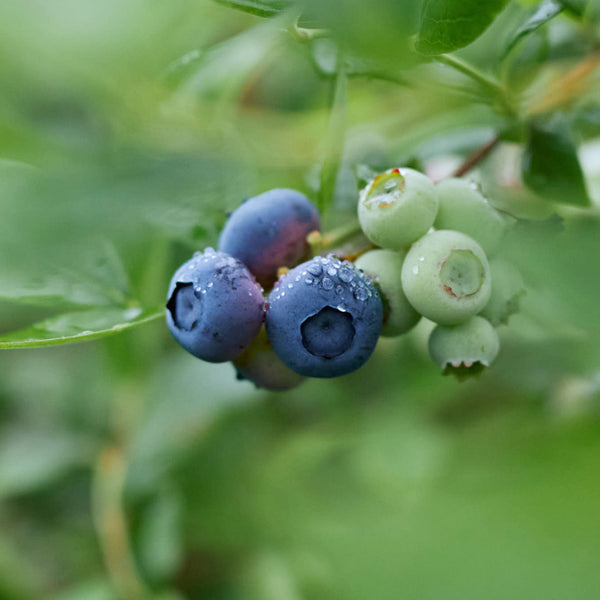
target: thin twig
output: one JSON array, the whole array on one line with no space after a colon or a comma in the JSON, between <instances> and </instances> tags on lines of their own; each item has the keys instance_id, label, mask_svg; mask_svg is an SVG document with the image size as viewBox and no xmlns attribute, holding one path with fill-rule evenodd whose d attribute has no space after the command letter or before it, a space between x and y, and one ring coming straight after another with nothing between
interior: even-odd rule
<instances>
[{"instance_id":1,"label":"thin twig","mask_svg":"<svg viewBox=\"0 0 600 600\"><path fill-rule=\"evenodd\" d=\"M500 143L500 139L497 135L495 137L471 154L452 174L452 177L461 177L467 173L476 166L491 153L494 148Z\"/></svg>"}]
</instances>

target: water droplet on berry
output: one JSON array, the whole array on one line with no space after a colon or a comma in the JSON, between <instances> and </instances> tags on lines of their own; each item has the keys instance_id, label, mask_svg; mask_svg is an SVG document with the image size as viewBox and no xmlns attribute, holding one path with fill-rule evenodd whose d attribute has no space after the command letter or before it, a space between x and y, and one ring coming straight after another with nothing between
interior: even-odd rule
<instances>
[{"instance_id":1,"label":"water droplet on berry","mask_svg":"<svg viewBox=\"0 0 600 600\"><path fill-rule=\"evenodd\" d=\"M329 278L328 277L324 277L321 283L324 290L332 290L334 286L334 282Z\"/></svg>"},{"instance_id":2,"label":"water droplet on berry","mask_svg":"<svg viewBox=\"0 0 600 600\"><path fill-rule=\"evenodd\" d=\"M346 267L344 267L340 269L339 273L339 277L342 282L348 283L353 280L354 275L351 269Z\"/></svg>"},{"instance_id":3,"label":"water droplet on berry","mask_svg":"<svg viewBox=\"0 0 600 600\"><path fill-rule=\"evenodd\" d=\"M312 263L308 268L308 270L312 275L317 276L321 274L322 272L322 268L319 264L315 263Z\"/></svg>"},{"instance_id":4,"label":"water droplet on berry","mask_svg":"<svg viewBox=\"0 0 600 600\"><path fill-rule=\"evenodd\" d=\"M312 284L314 280L312 278L308 277L304 280L306 284L310 285Z\"/></svg>"},{"instance_id":5,"label":"water droplet on berry","mask_svg":"<svg viewBox=\"0 0 600 600\"><path fill-rule=\"evenodd\" d=\"M355 298L359 301L365 301L368 297L368 293L366 289L362 288L357 288L354 294Z\"/></svg>"},{"instance_id":6,"label":"water droplet on berry","mask_svg":"<svg viewBox=\"0 0 600 600\"><path fill-rule=\"evenodd\" d=\"M343 286L339 285L337 285L335 289L335 292L339 295L341 295L343 292Z\"/></svg>"},{"instance_id":7,"label":"water droplet on berry","mask_svg":"<svg viewBox=\"0 0 600 600\"><path fill-rule=\"evenodd\" d=\"M413 274L417 275L419 271L419 269L417 265L413 266L412 270Z\"/></svg>"}]
</instances>

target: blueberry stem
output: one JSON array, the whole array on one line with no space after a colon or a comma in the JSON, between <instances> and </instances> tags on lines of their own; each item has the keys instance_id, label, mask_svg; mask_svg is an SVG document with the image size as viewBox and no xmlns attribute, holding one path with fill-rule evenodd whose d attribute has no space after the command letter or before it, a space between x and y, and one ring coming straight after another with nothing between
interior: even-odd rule
<instances>
[{"instance_id":1,"label":"blueberry stem","mask_svg":"<svg viewBox=\"0 0 600 600\"><path fill-rule=\"evenodd\" d=\"M436 57L436 61L451 67L469 77L483 87L490 91L497 100L506 116L515 117L515 110L508 98L505 88L496 80L487 76L477 69L468 63L452 55L446 54L442 54Z\"/></svg>"},{"instance_id":2,"label":"blueberry stem","mask_svg":"<svg viewBox=\"0 0 600 600\"><path fill-rule=\"evenodd\" d=\"M319 254L323 251L337 246L362 234L362 230L358 221L343 225L328 232L324 233L316 231L308 235L307 240L311 248L313 255Z\"/></svg>"},{"instance_id":3,"label":"blueberry stem","mask_svg":"<svg viewBox=\"0 0 600 600\"><path fill-rule=\"evenodd\" d=\"M452 173L452 177L461 177L467 173L485 159L499 143L501 139L497 136L494 136L493 138L475 151Z\"/></svg>"},{"instance_id":4,"label":"blueberry stem","mask_svg":"<svg viewBox=\"0 0 600 600\"><path fill-rule=\"evenodd\" d=\"M324 161L322 166L318 202L318 208L322 214L326 211L333 197L335 186L344 148L346 124L347 78L344 68L344 53L338 49L336 71L336 77L334 83Z\"/></svg>"},{"instance_id":5,"label":"blueberry stem","mask_svg":"<svg viewBox=\"0 0 600 600\"><path fill-rule=\"evenodd\" d=\"M92 492L92 512L109 576L120 597L138 600L150 599L153 595L141 578L137 569L133 555L122 499L127 469L124 448L110 443L104 448L99 457L94 473Z\"/></svg>"}]
</instances>

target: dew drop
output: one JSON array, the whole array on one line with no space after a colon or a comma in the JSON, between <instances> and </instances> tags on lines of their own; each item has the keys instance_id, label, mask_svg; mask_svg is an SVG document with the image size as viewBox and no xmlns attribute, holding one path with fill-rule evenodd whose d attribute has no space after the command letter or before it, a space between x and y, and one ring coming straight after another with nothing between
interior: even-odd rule
<instances>
[{"instance_id":1,"label":"dew drop","mask_svg":"<svg viewBox=\"0 0 600 600\"><path fill-rule=\"evenodd\" d=\"M323 289L327 290L331 290L334 286L334 282L329 278L328 277L324 277L322 281L322 285Z\"/></svg>"},{"instance_id":2,"label":"dew drop","mask_svg":"<svg viewBox=\"0 0 600 600\"><path fill-rule=\"evenodd\" d=\"M359 301L365 301L368 297L368 293L366 289L362 288L359 288L355 290L355 298Z\"/></svg>"},{"instance_id":3,"label":"dew drop","mask_svg":"<svg viewBox=\"0 0 600 600\"><path fill-rule=\"evenodd\" d=\"M293 287L293 283L292 285L291 283L287 285L288 289L292 289Z\"/></svg>"},{"instance_id":4,"label":"dew drop","mask_svg":"<svg viewBox=\"0 0 600 600\"><path fill-rule=\"evenodd\" d=\"M209 288L213 287L214 283L213 285L213 282L209 282L207 286L207 288Z\"/></svg>"},{"instance_id":5,"label":"dew drop","mask_svg":"<svg viewBox=\"0 0 600 600\"><path fill-rule=\"evenodd\" d=\"M346 267L340 269L339 273L339 277L342 282L348 283L352 280L354 276L351 269L350 269Z\"/></svg>"},{"instance_id":6,"label":"dew drop","mask_svg":"<svg viewBox=\"0 0 600 600\"><path fill-rule=\"evenodd\" d=\"M304 280L306 284L310 285L312 284L314 280L312 278L308 277Z\"/></svg>"},{"instance_id":7,"label":"dew drop","mask_svg":"<svg viewBox=\"0 0 600 600\"><path fill-rule=\"evenodd\" d=\"M417 275L419 271L419 269L417 265L413 266L412 270L413 274Z\"/></svg>"},{"instance_id":8,"label":"dew drop","mask_svg":"<svg viewBox=\"0 0 600 600\"><path fill-rule=\"evenodd\" d=\"M335 292L339 295L341 295L343 292L343 286L339 285L337 285L335 289Z\"/></svg>"},{"instance_id":9,"label":"dew drop","mask_svg":"<svg viewBox=\"0 0 600 600\"><path fill-rule=\"evenodd\" d=\"M330 277L334 277L336 275L337 271L335 267L331 266L327 268L327 273Z\"/></svg>"},{"instance_id":10,"label":"dew drop","mask_svg":"<svg viewBox=\"0 0 600 600\"><path fill-rule=\"evenodd\" d=\"M317 276L321 274L322 272L322 268L319 264L315 263L311 264L308 268L308 270L312 275Z\"/></svg>"}]
</instances>

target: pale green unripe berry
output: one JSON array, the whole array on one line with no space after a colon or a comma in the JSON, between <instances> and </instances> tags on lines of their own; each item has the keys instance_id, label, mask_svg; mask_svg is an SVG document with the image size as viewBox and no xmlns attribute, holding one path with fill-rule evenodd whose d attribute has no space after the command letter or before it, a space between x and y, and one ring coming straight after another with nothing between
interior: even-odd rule
<instances>
[{"instance_id":1,"label":"pale green unripe berry","mask_svg":"<svg viewBox=\"0 0 600 600\"><path fill-rule=\"evenodd\" d=\"M437 192L434 183L420 172L409 168L395 168L376 177L361 193L358 206L358 218L364 233L371 242L384 248L397 250L405 248L423 235L432 227L438 208Z\"/></svg>"},{"instance_id":2,"label":"pale green unripe berry","mask_svg":"<svg viewBox=\"0 0 600 600\"><path fill-rule=\"evenodd\" d=\"M445 229L459 231L468 235L480 244L488 256L496 251L507 229L507 223L503 215L494 208L482 194L478 185L467 180L456 178L450 178L444 180L437 185L439 208L434 224L435 229Z\"/></svg>"},{"instance_id":3,"label":"pale green unripe berry","mask_svg":"<svg viewBox=\"0 0 600 600\"><path fill-rule=\"evenodd\" d=\"M429 338L429 352L433 360L443 369L445 374L453 372L460 376L468 374L476 374L481 371L483 367L488 367L496 357L500 347L498 334L492 325L485 319L479 316L475 316L461 324L450 326L436 326Z\"/></svg>"},{"instance_id":4,"label":"pale green unripe berry","mask_svg":"<svg viewBox=\"0 0 600 600\"><path fill-rule=\"evenodd\" d=\"M488 301L491 293L491 275L488 261L484 252L480 245L467 235L454 231L442 230L429 233L415 243L408 252L403 265L401 276L403 289L410 303L420 314L437 323L445 325L453 325L464 321L481 311Z\"/></svg>"},{"instance_id":5,"label":"pale green unripe berry","mask_svg":"<svg viewBox=\"0 0 600 600\"><path fill-rule=\"evenodd\" d=\"M480 313L480 315L486 318L495 326L502 324L507 324L509 317L518 312L520 299L525 293L525 285L521 274L517 267L503 259L498 258L490 260L490 267L492 275L492 289L490 298L488 302Z\"/></svg>"},{"instance_id":6,"label":"pale green unripe berry","mask_svg":"<svg viewBox=\"0 0 600 600\"><path fill-rule=\"evenodd\" d=\"M382 297L384 309L383 327L380 335L386 337L392 337L400 335L411 329L419 321L420 316L408 301L403 291L401 281L401 270L407 251L397 251L381 249L376 249L368 252L359 257L355 262L356 267L365 271L378 288Z\"/></svg>"}]
</instances>

